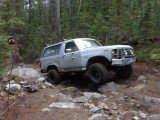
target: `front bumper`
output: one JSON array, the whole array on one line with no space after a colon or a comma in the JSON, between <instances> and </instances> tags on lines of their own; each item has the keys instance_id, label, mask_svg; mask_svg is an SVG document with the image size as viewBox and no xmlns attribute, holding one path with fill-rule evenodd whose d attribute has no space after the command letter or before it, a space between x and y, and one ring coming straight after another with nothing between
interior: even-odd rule
<instances>
[{"instance_id":1,"label":"front bumper","mask_svg":"<svg viewBox=\"0 0 160 120\"><path fill-rule=\"evenodd\" d=\"M125 58L119 59L112 59L112 66L122 66L131 64L135 63L136 59L133 57L129 58Z\"/></svg>"}]
</instances>

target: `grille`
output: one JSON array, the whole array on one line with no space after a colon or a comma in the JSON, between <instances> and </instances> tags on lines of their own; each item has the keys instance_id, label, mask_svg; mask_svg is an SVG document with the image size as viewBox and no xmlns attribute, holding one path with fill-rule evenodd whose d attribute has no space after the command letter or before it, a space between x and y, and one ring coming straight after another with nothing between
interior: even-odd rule
<instances>
[{"instance_id":1,"label":"grille","mask_svg":"<svg viewBox=\"0 0 160 120\"><path fill-rule=\"evenodd\" d=\"M118 50L118 54L117 58L120 59L123 57L123 50L121 49Z\"/></svg>"}]
</instances>

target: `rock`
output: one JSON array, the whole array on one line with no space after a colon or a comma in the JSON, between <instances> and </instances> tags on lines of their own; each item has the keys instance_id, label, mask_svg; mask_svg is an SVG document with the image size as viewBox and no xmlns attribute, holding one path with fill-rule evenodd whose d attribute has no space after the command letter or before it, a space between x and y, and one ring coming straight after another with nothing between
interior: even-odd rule
<instances>
[{"instance_id":1,"label":"rock","mask_svg":"<svg viewBox=\"0 0 160 120\"><path fill-rule=\"evenodd\" d=\"M125 111L121 113L120 114L121 120L130 120L134 119L133 116L136 118L135 116L139 116L139 112L135 111Z\"/></svg>"},{"instance_id":2,"label":"rock","mask_svg":"<svg viewBox=\"0 0 160 120\"><path fill-rule=\"evenodd\" d=\"M131 119L134 120L139 120L138 116L135 116Z\"/></svg>"},{"instance_id":3,"label":"rock","mask_svg":"<svg viewBox=\"0 0 160 120\"><path fill-rule=\"evenodd\" d=\"M45 80L45 78L44 77L40 77L40 79L39 77L37 81L40 82L44 82Z\"/></svg>"},{"instance_id":4,"label":"rock","mask_svg":"<svg viewBox=\"0 0 160 120\"><path fill-rule=\"evenodd\" d=\"M23 78L17 77L13 80L17 83L21 83L20 82L25 80L21 79Z\"/></svg>"},{"instance_id":5,"label":"rock","mask_svg":"<svg viewBox=\"0 0 160 120\"><path fill-rule=\"evenodd\" d=\"M43 89L44 89L48 88L44 85L41 85L42 90Z\"/></svg>"},{"instance_id":6,"label":"rock","mask_svg":"<svg viewBox=\"0 0 160 120\"><path fill-rule=\"evenodd\" d=\"M119 111L115 110L109 110L111 116L112 115L118 115L119 113Z\"/></svg>"},{"instance_id":7,"label":"rock","mask_svg":"<svg viewBox=\"0 0 160 120\"><path fill-rule=\"evenodd\" d=\"M0 94L1 97L4 97L8 95L7 92L3 91L1 91Z\"/></svg>"},{"instance_id":8,"label":"rock","mask_svg":"<svg viewBox=\"0 0 160 120\"><path fill-rule=\"evenodd\" d=\"M18 96L22 98L25 96L25 92L24 94L23 92L18 95Z\"/></svg>"},{"instance_id":9,"label":"rock","mask_svg":"<svg viewBox=\"0 0 160 120\"><path fill-rule=\"evenodd\" d=\"M19 84L22 85L27 85L29 83L26 81L20 81Z\"/></svg>"},{"instance_id":10,"label":"rock","mask_svg":"<svg viewBox=\"0 0 160 120\"><path fill-rule=\"evenodd\" d=\"M123 99L128 100L130 98L127 96L123 96Z\"/></svg>"},{"instance_id":11,"label":"rock","mask_svg":"<svg viewBox=\"0 0 160 120\"><path fill-rule=\"evenodd\" d=\"M112 103L111 102L110 107L112 110L117 110L118 108L116 104L117 103Z\"/></svg>"},{"instance_id":12,"label":"rock","mask_svg":"<svg viewBox=\"0 0 160 120\"><path fill-rule=\"evenodd\" d=\"M122 114L124 115L129 113L130 114L136 115L140 114L136 111L124 111Z\"/></svg>"},{"instance_id":13,"label":"rock","mask_svg":"<svg viewBox=\"0 0 160 120\"><path fill-rule=\"evenodd\" d=\"M152 70L156 73L160 71L159 70L155 68Z\"/></svg>"},{"instance_id":14,"label":"rock","mask_svg":"<svg viewBox=\"0 0 160 120\"><path fill-rule=\"evenodd\" d=\"M92 107L89 111L93 113L95 113L100 112L101 108L95 107L93 109Z\"/></svg>"},{"instance_id":15,"label":"rock","mask_svg":"<svg viewBox=\"0 0 160 120\"><path fill-rule=\"evenodd\" d=\"M113 116L109 116L109 118L108 116L106 120L113 120Z\"/></svg>"},{"instance_id":16,"label":"rock","mask_svg":"<svg viewBox=\"0 0 160 120\"><path fill-rule=\"evenodd\" d=\"M150 103L160 104L160 98L156 98L147 96L145 96L144 99L145 102Z\"/></svg>"},{"instance_id":17,"label":"rock","mask_svg":"<svg viewBox=\"0 0 160 120\"><path fill-rule=\"evenodd\" d=\"M96 106L94 104L86 103L83 105L90 108L88 109L94 108Z\"/></svg>"},{"instance_id":18,"label":"rock","mask_svg":"<svg viewBox=\"0 0 160 120\"><path fill-rule=\"evenodd\" d=\"M146 119L147 117L145 113L140 112L139 115L142 119Z\"/></svg>"},{"instance_id":19,"label":"rock","mask_svg":"<svg viewBox=\"0 0 160 120\"><path fill-rule=\"evenodd\" d=\"M148 116L147 120L160 120L160 114L154 114L156 115L152 115Z\"/></svg>"},{"instance_id":20,"label":"rock","mask_svg":"<svg viewBox=\"0 0 160 120\"><path fill-rule=\"evenodd\" d=\"M133 90L138 91L144 88L145 86L145 84L140 84L132 88Z\"/></svg>"},{"instance_id":21,"label":"rock","mask_svg":"<svg viewBox=\"0 0 160 120\"><path fill-rule=\"evenodd\" d=\"M116 93L120 87L123 87L113 82L108 82L110 83L107 83L101 86L99 86L98 91L103 94L109 91L111 92L115 92Z\"/></svg>"},{"instance_id":22,"label":"rock","mask_svg":"<svg viewBox=\"0 0 160 120\"><path fill-rule=\"evenodd\" d=\"M67 108L74 109L79 107L76 107L74 103L68 103L60 102L56 102L58 103L53 103L48 106L51 108Z\"/></svg>"},{"instance_id":23,"label":"rock","mask_svg":"<svg viewBox=\"0 0 160 120\"><path fill-rule=\"evenodd\" d=\"M21 85L17 84L9 84L11 85L7 84L6 87L6 89L5 90L10 93L13 94L18 94L16 93L20 92L21 88Z\"/></svg>"},{"instance_id":24,"label":"rock","mask_svg":"<svg viewBox=\"0 0 160 120\"><path fill-rule=\"evenodd\" d=\"M97 107L105 110L109 110L110 109L109 106L104 103L100 103Z\"/></svg>"},{"instance_id":25,"label":"rock","mask_svg":"<svg viewBox=\"0 0 160 120\"><path fill-rule=\"evenodd\" d=\"M109 116L105 115L100 114L102 113L96 113L98 114L94 114L87 120L100 120L98 119L103 120L108 120L107 117Z\"/></svg>"},{"instance_id":26,"label":"rock","mask_svg":"<svg viewBox=\"0 0 160 120\"><path fill-rule=\"evenodd\" d=\"M61 91L62 93L65 92L63 93L68 92L72 92L77 91L79 90L75 87L68 87L66 88L62 88Z\"/></svg>"},{"instance_id":27,"label":"rock","mask_svg":"<svg viewBox=\"0 0 160 120\"><path fill-rule=\"evenodd\" d=\"M48 108L44 108L40 111L45 112L49 112L51 110Z\"/></svg>"},{"instance_id":28,"label":"rock","mask_svg":"<svg viewBox=\"0 0 160 120\"><path fill-rule=\"evenodd\" d=\"M122 96L124 97L119 98L119 100L127 100L131 99L127 96Z\"/></svg>"},{"instance_id":29,"label":"rock","mask_svg":"<svg viewBox=\"0 0 160 120\"><path fill-rule=\"evenodd\" d=\"M32 68L16 68L12 70L12 75L14 75L25 79L30 78L36 77L40 77L40 73L38 72L39 71ZM8 72L8 74L9 74L9 73Z\"/></svg>"},{"instance_id":30,"label":"rock","mask_svg":"<svg viewBox=\"0 0 160 120\"><path fill-rule=\"evenodd\" d=\"M73 100L73 102L78 103L84 103L88 102L88 98L87 98L83 96L76 98Z\"/></svg>"},{"instance_id":31,"label":"rock","mask_svg":"<svg viewBox=\"0 0 160 120\"><path fill-rule=\"evenodd\" d=\"M83 95L89 99L93 97L98 98L100 98L105 97L105 96L95 92L84 92Z\"/></svg>"},{"instance_id":32,"label":"rock","mask_svg":"<svg viewBox=\"0 0 160 120\"><path fill-rule=\"evenodd\" d=\"M66 95L62 93L57 93L59 94L52 95L54 96L50 95L52 97L56 96L60 97L64 99L72 100L72 99L71 95Z\"/></svg>"},{"instance_id":33,"label":"rock","mask_svg":"<svg viewBox=\"0 0 160 120\"><path fill-rule=\"evenodd\" d=\"M59 91L64 94L72 93L72 95L73 97L77 97L82 96L82 93L78 88L74 87L66 87L68 88L64 88Z\"/></svg>"},{"instance_id":34,"label":"rock","mask_svg":"<svg viewBox=\"0 0 160 120\"><path fill-rule=\"evenodd\" d=\"M104 98L103 102L106 103L108 100L108 98Z\"/></svg>"},{"instance_id":35,"label":"rock","mask_svg":"<svg viewBox=\"0 0 160 120\"><path fill-rule=\"evenodd\" d=\"M31 93L39 91L37 90L39 89L35 86L31 85L26 85L28 86L24 86L24 90L28 92L32 92Z\"/></svg>"},{"instance_id":36,"label":"rock","mask_svg":"<svg viewBox=\"0 0 160 120\"><path fill-rule=\"evenodd\" d=\"M1 81L5 81L3 82L9 81L9 78L7 77L1 77Z\"/></svg>"},{"instance_id":37,"label":"rock","mask_svg":"<svg viewBox=\"0 0 160 120\"><path fill-rule=\"evenodd\" d=\"M12 84L16 84L14 80L12 80L8 83Z\"/></svg>"},{"instance_id":38,"label":"rock","mask_svg":"<svg viewBox=\"0 0 160 120\"><path fill-rule=\"evenodd\" d=\"M44 85L47 86L49 88L51 88L53 85L50 83L46 81L45 80Z\"/></svg>"},{"instance_id":39,"label":"rock","mask_svg":"<svg viewBox=\"0 0 160 120\"><path fill-rule=\"evenodd\" d=\"M142 75L138 77L138 81L142 81L146 80L146 77L143 75Z\"/></svg>"}]
</instances>

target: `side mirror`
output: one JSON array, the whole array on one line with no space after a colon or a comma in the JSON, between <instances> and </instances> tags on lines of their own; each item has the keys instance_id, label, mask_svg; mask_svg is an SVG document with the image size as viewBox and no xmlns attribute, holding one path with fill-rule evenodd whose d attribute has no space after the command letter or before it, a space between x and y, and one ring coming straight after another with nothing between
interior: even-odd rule
<instances>
[{"instance_id":1,"label":"side mirror","mask_svg":"<svg viewBox=\"0 0 160 120\"><path fill-rule=\"evenodd\" d=\"M71 49L69 48L65 50L66 53L70 53L71 51Z\"/></svg>"}]
</instances>

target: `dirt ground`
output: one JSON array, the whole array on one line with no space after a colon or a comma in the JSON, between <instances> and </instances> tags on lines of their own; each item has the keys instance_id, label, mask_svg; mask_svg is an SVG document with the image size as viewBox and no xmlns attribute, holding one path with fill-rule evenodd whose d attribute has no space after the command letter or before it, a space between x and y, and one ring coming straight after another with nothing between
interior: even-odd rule
<instances>
[{"instance_id":1,"label":"dirt ground","mask_svg":"<svg viewBox=\"0 0 160 120\"><path fill-rule=\"evenodd\" d=\"M160 102L148 101L150 102L145 102L145 97L151 97L155 98L160 99L160 65L153 63L137 63L133 65L133 73L131 77L126 80L115 78L109 82L113 82L119 86L115 91L111 91L104 93L105 97L103 98L99 98L93 97L91 103L97 106L101 103L104 103L110 107L114 103L117 108L108 110L103 110L97 112L107 116L96 119L96 118L92 120L129 120L136 119L136 115L140 119L147 119L148 116L160 113ZM13 104L13 102L17 100L14 105L1 116L1 120L91 120L91 116L98 113L94 112L91 112L90 108L86 107L84 102L76 103L77 108L69 109L71 108L49 108L49 104L60 102L72 102L71 98L73 99L82 96L84 92L99 93L98 86L91 84L89 80L87 80L80 78L78 78L71 81L69 80L63 81L61 84L43 89L39 89L39 91L34 93L24 92L25 93L24 97L20 97L16 96L15 99L11 99L9 104ZM0 98L1 111L5 108L7 104L3 104L5 100ZM143 113L147 116L143 116L139 117L138 113ZM31 78L27 80L33 82L36 78ZM62 95L70 96L67 98ZM48 109L43 111L44 108Z\"/></svg>"}]
</instances>

